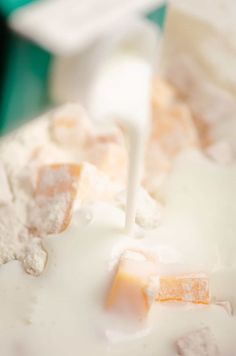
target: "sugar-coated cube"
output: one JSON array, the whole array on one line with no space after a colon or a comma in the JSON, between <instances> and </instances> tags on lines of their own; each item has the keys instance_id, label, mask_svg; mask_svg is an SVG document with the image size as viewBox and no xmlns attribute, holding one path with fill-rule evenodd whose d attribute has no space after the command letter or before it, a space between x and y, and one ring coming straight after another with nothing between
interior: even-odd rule
<instances>
[{"instance_id":1,"label":"sugar-coated cube","mask_svg":"<svg viewBox=\"0 0 236 356\"><path fill-rule=\"evenodd\" d=\"M215 341L213 336L209 328L207 327L193 331L177 340L176 345L177 350L179 355L182 356L220 356L220 352Z\"/></svg>"},{"instance_id":2,"label":"sugar-coated cube","mask_svg":"<svg viewBox=\"0 0 236 356\"><path fill-rule=\"evenodd\" d=\"M93 202L97 200L108 200L113 197L119 187L111 183L108 178L93 165L87 163L73 164L56 164L44 165L40 167L36 180L35 199L33 206L30 209L29 217L31 230L32 234L47 234L60 233L66 229L70 222L72 214L74 208L78 208L82 202L84 203Z\"/></svg>"},{"instance_id":3,"label":"sugar-coated cube","mask_svg":"<svg viewBox=\"0 0 236 356\"><path fill-rule=\"evenodd\" d=\"M40 196L51 197L56 196L63 193L70 193L74 196L76 194L78 181L81 173L81 165L77 164L53 164L49 165L42 166L39 170L37 183L36 190L36 196Z\"/></svg>"},{"instance_id":4,"label":"sugar-coated cube","mask_svg":"<svg viewBox=\"0 0 236 356\"><path fill-rule=\"evenodd\" d=\"M173 276L162 276L160 279L160 285L158 293L156 299L161 302L173 301L186 302L200 304L208 304L210 300L209 281L208 276L204 274L185 274L187 275Z\"/></svg>"},{"instance_id":5,"label":"sugar-coated cube","mask_svg":"<svg viewBox=\"0 0 236 356\"><path fill-rule=\"evenodd\" d=\"M151 257L139 251L127 250L121 256L119 263L106 303L108 310L115 310L122 313L134 315L138 318L142 318L146 316L155 299L156 293L158 288L159 280L157 272L157 266L155 260Z\"/></svg>"},{"instance_id":6,"label":"sugar-coated cube","mask_svg":"<svg viewBox=\"0 0 236 356\"><path fill-rule=\"evenodd\" d=\"M54 164L50 165L45 165L40 168L38 174L35 193L35 201L36 205L30 213L31 228L33 232L50 234L64 231L67 227L70 221L73 206L77 193L78 186L81 170L81 165L73 164Z\"/></svg>"},{"instance_id":7,"label":"sugar-coated cube","mask_svg":"<svg viewBox=\"0 0 236 356\"><path fill-rule=\"evenodd\" d=\"M92 126L84 108L77 104L68 104L54 112L52 115L51 128L50 126L52 138L58 143L65 146L78 146L82 147L86 142L92 132Z\"/></svg>"},{"instance_id":8,"label":"sugar-coated cube","mask_svg":"<svg viewBox=\"0 0 236 356\"><path fill-rule=\"evenodd\" d=\"M120 136L121 134L118 130L117 134L113 133L109 134L98 135L93 138L89 144L86 150L86 160L94 165L111 179L117 181L124 182L126 177L127 165L127 152Z\"/></svg>"}]
</instances>

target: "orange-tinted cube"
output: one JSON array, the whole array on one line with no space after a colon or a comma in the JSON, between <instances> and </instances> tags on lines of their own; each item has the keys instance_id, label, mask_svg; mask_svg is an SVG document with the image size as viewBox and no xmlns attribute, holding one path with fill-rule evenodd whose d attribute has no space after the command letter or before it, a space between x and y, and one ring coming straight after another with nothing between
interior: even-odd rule
<instances>
[{"instance_id":1,"label":"orange-tinted cube","mask_svg":"<svg viewBox=\"0 0 236 356\"><path fill-rule=\"evenodd\" d=\"M139 251L127 250L122 255L108 296L106 305L108 309L116 310L123 313L132 314L138 317L142 318L146 316L153 302L154 302L158 287L159 279L157 273L157 264L153 258Z\"/></svg>"},{"instance_id":2,"label":"orange-tinted cube","mask_svg":"<svg viewBox=\"0 0 236 356\"><path fill-rule=\"evenodd\" d=\"M209 284L209 280L207 275L203 274L185 274L187 275L173 276L164 276L160 278L160 285L159 290L157 294L156 300L161 302L174 301L194 303L201 304L208 304L210 299Z\"/></svg>"}]
</instances>

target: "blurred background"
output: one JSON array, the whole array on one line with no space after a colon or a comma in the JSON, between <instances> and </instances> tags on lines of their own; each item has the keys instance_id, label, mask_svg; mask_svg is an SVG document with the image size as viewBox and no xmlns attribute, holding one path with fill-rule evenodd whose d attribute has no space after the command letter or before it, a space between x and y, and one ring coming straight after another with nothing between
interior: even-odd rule
<instances>
[{"instance_id":1,"label":"blurred background","mask_svg":"<svg viewBox=\"0 0 236 356\"><path fill-rule=\"evenodd\" d=\"M165 1L157 0L38 0L0 0L0 135L4 134L15 128L31 118L36 116L58 103L56 97L52 92L52 81L54 94L59 88L55 88L55 84L61 86L63 82L53 80L55 65L58 61L68 64L62 66L63 76L67 75L66 71L70 68L71 75L84 52L93 46L111 31L117 31L134 16L140 16L149 20L162 30L166 11Z\"/></svg>"}]
</instances>

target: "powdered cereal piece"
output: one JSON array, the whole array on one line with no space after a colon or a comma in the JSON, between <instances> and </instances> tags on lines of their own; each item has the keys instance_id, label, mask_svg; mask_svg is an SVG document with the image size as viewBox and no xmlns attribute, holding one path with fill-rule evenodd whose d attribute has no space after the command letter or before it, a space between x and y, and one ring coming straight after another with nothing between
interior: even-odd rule
<instances>
[{"instance_id":1,"label":"powdered cereal piece","mask_svg":"<svg viewBox=\"0 0 236 356\"><path fill-rule=\"evenodd\" d=\"M67 193L69 192L73 197L76 195L78 182L81 172L81 165L75 164L52 164L43 166L39 169L37 182L36 189L36 196L42 196L50 198L50 197L54 197L60 194Z\"/></svg>"},{"instance_id":2,"label":"powdered cereal piece","mask_svg":"<svg viewBox=\"0 0 236 356\"><path fill-rule=\"evenodd\" d=\"M34 276L38 276L42 273L45 268L47 261L47 253L43 248L41 244L41 239L34 237L31 236L31 238L28 243L22 255L21 261L22 261L25 271L30 274Z\"/></svg>"},{"instance_id":3,"label":"powdered cereal piece","mask_svg":"<svg viewBox=\"0 0 236 356\"><path fill-rule=\"evenodd\" d=\"M209 284L209 280L207 275L203 274L193 274L189 275L171 276L164 276L160 277L160 288L157 295L156 299L161 302L173 301L194 303L199 304L208 304L210 299Z\"/></svg>"},{"instance_id":4,"label":"powdered cereal piece","mask_svg":"<svg viewBox=\"0 0 236 356\"><path fill-rule=\"evenodd\" d=\"M90 147L87 151L86 157L88 161L96 166L100 170L108 176L112 180L124 182L126 177L127 165L127 153L124 146L118 143L114 142L107 142L95 141Z\"/></svg>"},{"instance_id":5,"label":"powdered cereal piece","mask_svg":"<svg viewBox=\"0 0 236 356\"><path fill-rule=\"evenodd\" d=\"M159 279L157 273L157 266L154 259L141 252L132 250L126 250L121 256L118 267L107 298L106 305L108 310L115 310L122 313L134 315L139 318L145 317L154 301L158 286Z\"/></svg>"},{"instance_id":6,"label":"powdered cereal piece","mask_svg":"<svg viewBox=\"0 0 236 356\"><path fill-rule=\"evenodd\" d=\"M198 147L199 143L197 132L190 112L187 106L183 104L177 104L168 110L161 112L157 116L154 121L152 135L153 139L158 142L162 149L169 157L173 157L181 151L186 148L191 147Z\"/></svg>"},{"instance_id":7,"label":"powdered cereal piece","mask_svg":"<svg viewBox=\"0 0 236 356\"><path fill-rule=\"evenodd\" d=\"M217 346L209 328L206 327L201 329L192 332L180 338L176 343L176 347L179 355L184 356L220 356L220 352Z\"/></svg>"},{"instance_id":8,"label":"powdered cereal piece","mask_svg":"<svg viewBox=\"0 0 236 356\"><path fill-rule=\"evenodd\" d=\"M143 184L150 194L155 197L165 179L171 169L176 156L186 149L200 147L200 143L196 126L195 125L194 120L189 109L177 95L173 88L161 80L157 79L154 86L152 95L153 111L153 116L150 139L147 148L145 158L145 174Z\"/></svg>"},{"instance_id":9,"label":"powdered cereal piece","mask_svg":"<svg viewBox=\"0 0 236 356\"><path fill-rule=\"evenodd\" d=\"M153 110L160 109L164 109L168 108L172 105L175 100L175 93L176 95L174 88L167 81L160 78L156 78L153 82L152 89L152 100Z\"/></svg>"},{"instance_id":10,"label":"powdered cereal piece","mask_svg":"<svg viewBox=\"0 0 236 356\"><path fill-rule=\"evenodd\" d=\"M36 186L35 197L35 208L30 208L30 224L32 232L42 234L42 233L49 234L62 232L66 229L70 221L74 202L77 194L78 186L81 170L81 165L73 164L56 164L52 165L47 165L43 166L39 169Z\"/></svg>"},{"instance_id":11,"label":"powdered cereal piece","mask_svg":"<svg viewBox=\"0 0 236 356\"><path fill-rule=\"evenodd\" d=\"M81 203L93 202L97 200L109 200L118 192L119 186L110 182L108 178L93 165L84 162L80 164L62 164L44 165L39 169L36 186L35 197L35 203L30 209L29 219L32 233L41 235L46 234L59 233L65 230L69 224L73 210L79 207Z\"/></svg>"},{"instance_id":12,"label":"powdered cereal piece","mask_svg":"<svg viewBox=\"0 0 236 356\"><path fill-rule=\"evenodd\" d=\"M74 146L83 146L90 135L92 131L92 126L90 121L87 116L86 112L80 105L76 104L69 104L59 109L52 114L51 130L51 134L54 140L58 143L63 145Z\"/></svg>"},{"instance_id":13,"label":"powdered cereal piece","mask_svg":"<svg viewBox=\"0 0 236 356\"><path fill-rule=\"evenodd\" d=\"M85 203L92 202L100 200L101 201L106 201L112 199L117 193L121 189L119 184L113 182L101 171L91 164L84 161L81 165L81 171L78 188L78 197L80 201Z\"/></svg>"},{"instance_id":14,"label":"powdered cereal piece","mask_svg":"<svg viewBox=\"0 0 236 356\"><path fill-rule=\"evenodd\" d=\"M0 208L0 264L2 264L12 260L16 259L22 248L21 243L19 237L25 230L22 223L19 219L16 213L15 208L13 204L6 205L1 205Z\"/></svg>"}]
</instances>

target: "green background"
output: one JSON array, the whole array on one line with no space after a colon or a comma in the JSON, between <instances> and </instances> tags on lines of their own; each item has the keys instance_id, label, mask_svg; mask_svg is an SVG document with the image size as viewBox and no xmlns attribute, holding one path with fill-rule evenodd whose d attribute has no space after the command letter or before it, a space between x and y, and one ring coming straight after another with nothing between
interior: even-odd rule
<instances>
[{"instance_id":1,"label":"green background","mask_svg":"<svg viewBox=\"0 0 236 356\"><path fill-rule=\"evenodd\" d=\"M37 115L51 105L48 90L48 81L50 69L50 63L52 58L51 54L25 39L18 36L10 31L6 25L7 18L17 7L24 6L33 0L0 0L0 85L0 134L4 134L15 128L24 122ZM147 14L148 18L162 28L164 22L166 7L162 6L152 13Z\"/></svg>"}]
</instances>

